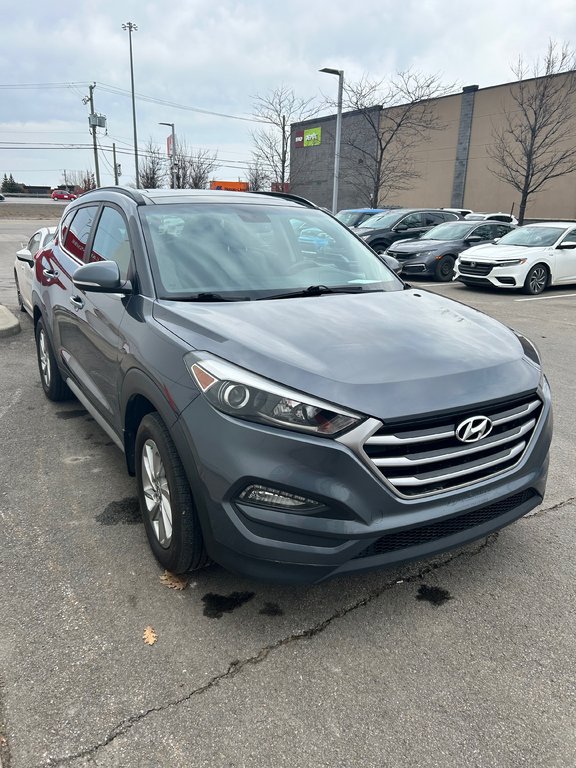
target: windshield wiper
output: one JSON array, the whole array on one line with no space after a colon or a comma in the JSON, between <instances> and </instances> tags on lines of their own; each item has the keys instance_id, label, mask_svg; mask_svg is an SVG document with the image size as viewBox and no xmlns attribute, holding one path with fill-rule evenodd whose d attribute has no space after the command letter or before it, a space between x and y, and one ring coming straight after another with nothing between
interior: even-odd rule
<instances>
[{"instance_id":1,"label":"windshield wiper","mask_svg":"<svg viewBox=\"0 0 576 768\"><path fill-rule=\"evenodd\" d=\"M173 300L191 302L220 302L249 301L250 297L245 296L235 297L225 297L218 293L206 292L203 292L185 297L174 298Z\"/></svg>"},{"instance_id":2,"label":"windshield wiper","mask_svg":"<svg viewBox=\"0 0 576 768\"><path fill-rule=\"evenodd\" d=\"M330 287L321 285L313 285L301 290L262 296L259 300L294 298L299 297L318 296L326 294L352 294L366 292L376 292L372 290L365 291L364 286L362 285L335 287Z\"/></svg>"}]
</instances>

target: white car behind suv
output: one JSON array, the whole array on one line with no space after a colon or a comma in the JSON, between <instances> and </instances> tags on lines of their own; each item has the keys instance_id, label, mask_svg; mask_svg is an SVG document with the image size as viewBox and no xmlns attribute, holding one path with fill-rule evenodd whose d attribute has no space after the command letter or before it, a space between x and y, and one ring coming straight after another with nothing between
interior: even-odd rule
<instances>
[{"instance_id":1,"label":"white car behind suv","mask_svg":"<svg viewBox=\"0 0 576 768\"><path fill-rule=\"evenodd\" d=\"M469 285L492 285L499 288L520 289L529 294L538 294L551 285L576 283L576 222L549 222L528 225L518 228L507 234L496 243L472 247L464 252L458 259L455 266L455 279Z\"/></svg>"}]
</instances>

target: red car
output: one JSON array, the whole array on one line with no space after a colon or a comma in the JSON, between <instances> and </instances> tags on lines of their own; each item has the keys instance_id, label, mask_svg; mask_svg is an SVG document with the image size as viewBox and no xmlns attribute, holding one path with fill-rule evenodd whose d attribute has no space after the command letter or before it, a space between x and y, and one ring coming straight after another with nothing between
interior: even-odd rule
<instances>
[{"instance_id":1,"label":"red car","mask_svg":"<svg viewBox=\"0 0 576 768\"><path fill-rule=\"evenodd\" d=\"M51 194L51 198L54 200L74 200L78 197L76 194L60 189L54 189Z\"/></svg>"}]
</instances>

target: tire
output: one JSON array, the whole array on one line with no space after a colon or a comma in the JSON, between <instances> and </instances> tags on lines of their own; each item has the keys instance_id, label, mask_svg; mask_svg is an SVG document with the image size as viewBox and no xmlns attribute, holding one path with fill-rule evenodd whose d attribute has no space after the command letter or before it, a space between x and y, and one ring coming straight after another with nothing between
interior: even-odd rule
<instances>
[{"instance_id":1,"label":"tire","mask_svg":"<svg viewBox=\"0 0 576 768\"><path fill-rule=\"evenodd\" d=\"M40 377L44 392L48 399L56 402L65 400L71 398L71 393L60 373L52 347L42 319L39 319L35 330L37 355Z\"/></svg>"},{"instance_id":2,"label":"tire","mask_svg":"<svg viewBox=\"0 0 576 768\"><path fill-rule=\"evenodd\" d=\"M438 261L435 267L435 280L442 282L448 282L452 280L454 273L455 257L447 255Z\"/></svg>"},{"instance_id":3,"label":"tire","mask_svg":"<svg viewBox=\"0 0 576 768\"><path fill-rule=\"evenodd\" d=\"M20 290L19 285L18 277L16 272L14 272L14 276L16 287L17 294L17 298L19 309L22 312L26 312L23 302Z\"/></svg>"},{"instance_id":4,"label":"tire","mask_svg":"<svg viewBox=\"0 0 576 768\"><path fill-rule=\"evenodd\" d=\"M385 254L390 245L391 244L383 242L379 242L372 246L371 246L376 253L380 255Z\"/></svg>"},{"instance_id":5,"label":"tire","mask_svg":"<svg viewBox=\"0 0 576 768\"><path fill-rule=\"evenodd\" d=\"M207 564L208 559L204 546L203 537L191 490L182 464L168 430L158 413L153 412L143 418L137 432L135 448L135 465L139 502L150 546L156 558L165 569L177 574L199 569Z\"/></svg>"},{"instance_id":6,"label":"tire","mask_svg":"<svg viewBox=\"0 0 576 768\"><path fill-rule=\"evenodd\" d=\"M528 273L523 286L522 291L527 294L532 295L537 295L543 292L547 286L549 281L549 271L547 266L543 264L537 264L532 267Z\"/></svg>"}]
</instances>

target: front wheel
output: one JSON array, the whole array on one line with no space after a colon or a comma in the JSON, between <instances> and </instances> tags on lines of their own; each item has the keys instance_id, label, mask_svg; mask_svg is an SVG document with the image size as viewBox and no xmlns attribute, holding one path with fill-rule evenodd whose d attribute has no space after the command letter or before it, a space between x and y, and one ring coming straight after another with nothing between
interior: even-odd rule
<instances>
[{"instance_id":1,"label":"front wheel","mask_svg":"<svg viewBox=\"0 0 576 768\"><path fill-rule=\"evenodd\" d=\"M158 413L151 413L144 417L137 432L135 451L136 477L140 506L150 546L156 558L165 569L177 574L203 567L208 561L204 546L202 533L190 487L182 464L168 430Z\"/></svg>"},{"instance_id":2,"label":"front wheel","mask_svg":"<svg viewBox=\"0 0 576 768\"><path fill-rule=\"evenodd\" d=\"M17 298L19 309L21 312L25 312L25 309L19 285L18 277L16 272L14 272L14 277L16 288L17 294Z\"/></svg>"},{"instance_id":3,"label":"front wheel","mask_svg":"<svg viewBox=\"0 0 576 768\"><path fill-rule=\"evenodd\" d=\"M55 358L50 340L47 333L42 319L40 319L36 326L35 333L38 363L42 387L49 400L56 401L62 401L70 398L71 394L60 372Z\"/></svg>"},{"instance_id":4,"label":"front wheel","mask_svg":"<svg viewBox=\"0 0 576 768\"><path fill-rule=\"evenodd\" d=\"M371 246L375 252L379 255L387 254L386 253L387 249L391 246L387 243L383 242L379 242Z\"/></svg>"},{"instance_id":5,"label":"front wheel","mask_svg":"<svg viewBox=\"0 0 576 768\"><path fill-rule=\"evenodd\" d=\"M542 293L545 289L548 283L549 277L549 272L547 267L543 264L536 264L529 271L522 289L524 293L531 295L536 295Z\"/></svg>"},{"instance_id":6,"label":"front wheel","mask_svg":"<svg viewBox=\"0 0 576 768\"><path fill-rule=\"evenodd\" d=\"M435 270L435 280L442 282L448 282L452 280L454 276L454 269L455 259L451 256L445 256L436 263Z\"/></svg>"}]
</instances>

